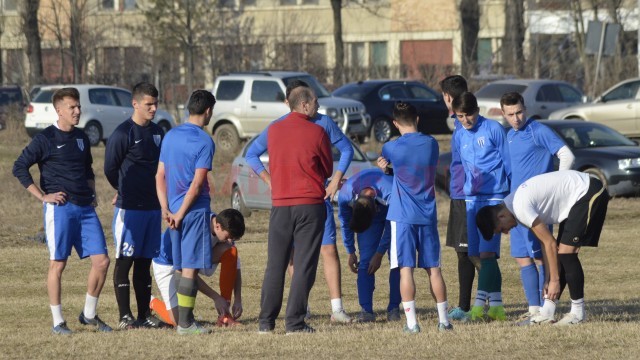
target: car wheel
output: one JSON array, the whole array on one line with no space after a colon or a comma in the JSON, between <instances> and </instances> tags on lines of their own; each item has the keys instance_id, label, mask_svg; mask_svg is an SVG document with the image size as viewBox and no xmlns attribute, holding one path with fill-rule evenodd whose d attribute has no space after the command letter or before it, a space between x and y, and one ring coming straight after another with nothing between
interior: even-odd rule
<instances>
[{"instance_id":1,"label":"car wheel","mask_svg":"<svg viewBox=\"0 0 640 360\"><path fill-rule=\"evenodd\" d=\"M240 143L240 139L237 132L235 128L232 124L223 124L216 129L214 133L214 141L218 149L225 153L230 154L235 154L238 148Z\"/></svg>"},{"instance_id":2,"label":"car wheel","mask_svg":"<svg viewBox=\"0 0 640 360\"><path fill-rule=\"evenodd\" d=\"M392 125L387 119L383 118L377 118L373 123L371 129L371 138L381 143L388 142L392 135Z\"/></svg>"},{"instance_id":3,"label":"car wheel","mask_svg":"<svg viewBox=\"0 0 640 360\"><path fill-rule=\"evenodd\" d=\"M172 128L169 122L165 120L163 120L159 122L158 125L163 131L165 135L171 128Z\"/></svg>"},{"instance_id":4,"label":"car wheel","mask_svg":"<svg viewBox=\"0 0 640 360\"><path fill-rule=\"evenodd\" d=\"M84 130L84 131L88 138L91 146L96 146L101 142L102 138L102 129L100 125L97 121L90 121L85 125Z\"/></svg>"},{"instance_id":5,"label":"car wheel","mask_svg":"<svg viewBox=\"0 0 640 360\"><path fill-rule=\"evenodd\" d=\"M231 197L231 208L232 208L239 211L244 217L249 217L251 214L251 209L247 208L241 193L238 186L234 186L232 190Z\"/></svg>"},{"instance_id":6,"label":"car wheel","mask_svg":"<svg viewBox=\"0 0 640 360\"><path fill-rule=\"evenodd\" d=\"M603 184L606 189L609 185L605 176L601 170L597 168L587 168L582 171L586 173L597 177Z\"/></svg>"}]
</instances>

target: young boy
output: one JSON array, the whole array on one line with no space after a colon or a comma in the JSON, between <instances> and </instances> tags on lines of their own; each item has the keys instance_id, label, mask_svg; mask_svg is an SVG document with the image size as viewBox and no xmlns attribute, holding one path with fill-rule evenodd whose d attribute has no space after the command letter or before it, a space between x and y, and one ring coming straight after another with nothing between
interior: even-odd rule
<instances>
[{"instance_id":1,"label":"young boy","mask_svg":"<svg viewBox=\"0 0 640 360\"><path fill-rule=\"evenodd\" d=\"M221 267L220 280L220 294L215 291L204 281L198 275L197 280L198 290L213 300L219 314L217 326L231 326L241 324L237 320L242 314L241 283L242 283L240 263L234 242L240 239L244 234L245 228L244 219L241 213L233 209L225 209L217 215L211 214L212 268L199 272L206 276L212 276L219 263ZM153 259L154 276L162 297L163 301L155 298L151 299L151 307L164 322L175 326L178 315L178 307L177 292L174 280L174 272L172 254L171 240L167 230L162 237L161 248L159 256ZM231 306L231 298L233 292L234 298L233 306Z\"/></svg>"},{"instance_id":2,"label":"young boy","mask_svg":"<svg viewBox=\"0 0 640 360\"><path fill-rule=\"evenodd\" d=\"M394 177L387 218L391 223L391 236L390 255L391 269L400 267L400 289L407 322L404 328L405 333L417 333L421 330L416 320L415 289L413 274L415 266L426 269L430 282L431 291L436 301L439 320L438 330L442 331L454 329L448 320L446 286L440 270L440 243L437 228L435 193L435 171L439 153L437 141L431 136L422 134L417 131L418 116L415 107L408 103L398 102L394 108L394 125L399 129L401 137L383 146L382 155L378 160L378 166L385 169L388 164L392 164ZM418 260L416 265L416 250L418 255Z\"/></svg>"}]
</instances>

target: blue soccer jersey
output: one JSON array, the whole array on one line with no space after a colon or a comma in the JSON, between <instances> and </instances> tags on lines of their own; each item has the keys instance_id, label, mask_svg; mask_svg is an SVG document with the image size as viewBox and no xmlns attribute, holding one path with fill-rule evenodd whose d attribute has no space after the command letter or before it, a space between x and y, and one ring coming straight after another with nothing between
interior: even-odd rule
<instances>
[{"instance_id":1,"label":"blue soccer jersey","mask_svg":"<svg viewBox=\"0 0 640 360\"><path fill-rule=\"evenodd\" d=\"M436 225L437 221L435 197L435 174L439 151L437 142L433 137L417 132L402 135L394 141L386 143L382 149L382 156L390 162L393 167L394 174L392 194L389 201L388 220L410 224L423 225Z\"/></svg>"},{"instance_id":2,"label":"blue soccer jersey","mask_svg":"<svg viewBox=\"0 0 640 360\"><path fill-rule=\"evenodd\" d=\"M178 211L195 175L196 169L204 169L211 170L215 147L213 140L206 132L196 125L190 123L186 123L173 129L166 135L161 147L160 160L165 166L165 175L167 183L167 196L169 204L169 210L174 213ZM205 182L198 197L192 205L189 210L204 209L210 209L209 183Z\"/></svg>"},{"instance_id":3,"label":"blue soccer jersey","mask_svg":"<svg viewBox=\"0 0 640 360\"><path fill-rule=\"evenodd\" d=\"M464 168L461 162L461 160L457 145L457 138L460 132L464 130L455 115L451 115L454 119L454 130L451 139L451 148L450 177L450 183L449 190L451 199L465 200L464 187L465 179Z\"/></svg>"},{"instance_id":4,"label":"blue soccer jersey","mask_svg":"<svg viewBox=\"0 0 640 360\"><path fill-rule=\"evenodd\" d=\"M349 227L353 211L351 206L352 202L361 191L366 188L372 188L376 192L378 212L371 223L385 223L388 210L388 206L383 204L388 203L391 195L393 183L393 176L385 175L380 169L367 169L359 172L347 180L342 186L338 194L339 219L341 223L344 244L348 254L352 254L356 251L353 232ZM378 246L377 252L384 253L388 250L389 244L389 234L385 234Z\"/></svg>"},{"instance_id":5,"label":"blue soccer jersey","mask_svg":"<svg viewBox=\"0 0 640 360\"><path fill-rule=\"evenodd\" d=\"M498 122L479 116L476 125L471 129L461 129L456 139L457 150L464 168L465 176L464 192L467 199L486 199L506 196L509 192L510 171L509 160L509 151L504 128Z\"/></svg>"},{"instance_id":6,"label":"blue soccer jersey","mask_svg":"<svg viewBox=\"0 0 640 360\"><path fill-rule=\"evenodd\" d=\"M529 120L521 129L517 130L511 129L507 135L507 139L509 144L512 172L511 183L511 192L513 192L525 181L534 176L552 171L553 169L553 157L565 144L558 135L545 125L533 120Z\"/></svg>"}]
</instances>

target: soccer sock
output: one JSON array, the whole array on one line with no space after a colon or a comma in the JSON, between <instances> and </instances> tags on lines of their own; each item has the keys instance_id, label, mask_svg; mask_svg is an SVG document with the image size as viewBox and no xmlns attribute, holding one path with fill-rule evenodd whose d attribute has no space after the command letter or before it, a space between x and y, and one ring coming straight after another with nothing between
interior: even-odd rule
<instances>
[{"instance_id":1,"label":"soccer sock","mask_svg":"<svg viewBox=\"0 0 640 360\"><path fill-rule=\"evenodd\" d=\"M473 286L476 271L475 267L469 258L467 252L457 252L458 262L459 290L459 302L458 306L467 313L470 309Z\"/></svg>"},{"instance_id":2,"label":"soccer sock","mask_svg":"<svg viewBox=\"0 0 640 360\"><path fill-rule=\"evenodd\" d=\"M343 310L342 300L341 298L337 298L335 299L331 299L331 304L332 312L339 312Z\"/></svg>"},{"instance_id":3,"label":"soccer sock","mask_svg":"<svg viewBox=\"0 0 640 360\"><path fill-rule=\"evenodd\" d=\"M447 325L449 324L448 315L447 308L448 310L448 301L443 302L435 304L437 305L437 309L439 320L439 322L444 324Z\"/></svg>"},{"instance_id":4,"label":"soccer sock","mask_svg":"<svg viewBox=\"0 0 640 360\"><path fill-rule=\"evenodd\" d=\"M176 324L172 321L169 313L171 310L166 308L166 304L161 300L151 296L150 304L150 308L155 312L162 321L168 324L175 326Z\"/></svg>"},{"instance_id":5,"label":"soccer sock","mask_svg":"<svg viewBox=\"0 0 640 360\"><path fill-rule=\"evenodd\" d=\"M578 318L583 319L584 319L584 300L585 299L581 298L576 300L571 299L571 308L570 313L575 314Z\"/></svg>"},{"instance_id":6,"label":"soccer sock","mask_svg":"<svg viewBox=\"0 0 640 360\"><path fill-rule=\"evenodd\" d=\"M396 268L389 271L389 291L390 295L389 302L387 309L389 311L396 309L400 306L401 301L400 284L400 268ZM375 277L374 280L375 283Z\"/></svg>"},{"instance_id":7,"label":"soccer sock","mask_svg":"<svg viewBox=\"0 0 640 360\"><path fill-rule=\"evenodd\" d=\"M539 279L538 272L535 264L530 264L520 268L520 272L522 284L524 289L525 296L527 300L529 307L535 306L538 307L540 306L540 302Z\"/></svg>"},{"instance_id":8,"label":"soccer sock","mask_svg":"<svg viewBox=\"0 0 640 360\"><path fill-rule=\"evenodd\" d=\"M502 283L501 273L496 259L494 258L481 259L481 267L478 284L478 295L480 295L480 290L485 291L488 295L490 306L502 306L501 289L501 281ZM479 300L477 296L475 305L479 305Z\"/></svg>"},{"instance_id":9,"label":"soccer sock","mask_svg":"<svg viewBox=\"0 0 640 360\"><path fill-rule=\"evenodd\" d=\"M561 296L564 291L567 284L565 268L561 261L559 261L558 268L559 268L559 275L560 293L558 297L559 300ZM560 260L560 255L559 253L558 258L558 260Z\"/></svg>"},{"instance_id":10,"label":"soccer sock","mask_svg":"<svg viewBox=\"0 0 640 360\"><path fill-rule=\"evenodd\" d=\"M405 313L408 328L413 328L417 323L416 315L415 300L414 301L402 302Z\"/></svg>"},{"instance_id":11,"label":"soccer sock","mask_svg":"<svg viewBox=\"0 0 640 360\"><path fill-rule=\"evenodd\" d=\"M197 284L195 279L190 279L182 276L177 290L178 292L178 312L179 314L178 325L183 328L187 328L191 326L193 322L193 310L195 306L195 302L197 293Z\"/></svg>"},{"instance_id":12,"label":"soccer sock","mask_svg":"<svg viewBox=\"0 0 640 360\"><path fill-rule=\"evenodd\" d=\"M488 297L488 293L486 291L482 290L478 290L476 296L474 304L474 306L479 306L484 307L485 304Z\"/></svg>"},{"instance_id":13,"label":"soccer sock","mask_svg":"<svg viewBox=\"0 0 640 360\"><path fill-rule=\"evenodd\" d=\"M53 325L54 327L58 325L63 322L64 322L64 319L62 313L62 309L61 304L57 304L59 305L50 305L52 315L53 319Z\"/></svg>"},{"instance_id":14,"label":"soccer sock","mask_svg":"<svg viewBox=\"0 0 640 360\"><path fill-rule=\"evenodd\" d=\"M133 264L133 258L129 257L121 257L116 259L113 276L114 288L120 316L120 318L131 313L130 304L130 289L129 272Z\"/></svg>"},{"instance_id":15,"label":"soccer sock","mask_svg":"<svg viewBox=\"0 0 640 360\"><path fill-rule=\"evenodd\" d=\"M571 299L580 299L584 298L584 272L577 254L559 254L558 258L564 269L567 284L569 287L570 295Z\"/></svg>"},{"instance_id":16,"label":"soccer sock","mask_svg":"<svg viewBox=\"0 0 640 360\"><path fill-rule=\"evenodd\" d=\"M85 318L90 319L91 319L95 318L96 314L97 305L98 301L98 297L91 296L88 292L86 296L85 304L83 313L84 313Z\"/></svg>"},{"instance_id":17,"label":"soccer sock","mask_svg":"<svg viewBox=\"0 0 640 360\"><path fill-rule=\"evenodd\" d=\"M220 291L222 297L229 302L231 302L232 295L235 284L237 273L237 251L236 247L231 247L223 253L220 259L220 275L219 279Z\"/></svg>"},{"instance_id":18,"label":"soccer sock","mask_svg":"<svg viewBox=\"0 0 640 360\"><path fill-rule=\"evenodd\" d=\"M145 319L149 314L149 306L151 295L152 280L150 270L152 259L144 258L139 258L134 261L133 272L133 284L137 304L138 314L138 319Z\"/></svg>"},{"instance_id":19,"label":"soccer sock","mask_svg":"<svg viewBox=\"0 0 640 360\"><path fill-rule=\"evenodd\" d=\"M544 294L545 274L545 270L544 265L537 265L538 273L538 284L539 290L540 304L543 305L544 301Z\"/></svg>"},{"instance_id":20,"label":"soccer sock","mask_svg":"<svg viewBox=\"0 0 640 360\"><path fill-rule=\"evenodd\" d=\"M556 303L553 301L549 299L545 299L542 307L540 310L540 314L546 317L552 317L555 315L556 307Z\"/></svg>"}]
</instances>

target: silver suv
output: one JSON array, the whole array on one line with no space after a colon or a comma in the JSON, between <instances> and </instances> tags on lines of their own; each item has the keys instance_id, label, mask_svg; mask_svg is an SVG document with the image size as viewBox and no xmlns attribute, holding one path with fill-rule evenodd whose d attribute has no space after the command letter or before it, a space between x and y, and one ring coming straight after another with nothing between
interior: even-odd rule
<instances>
[{"instance_id":1,"label":"silver suv","mask_svg":"<svg viewBox=\"0 0 640 360\"><path fill-rule=\"evenodd\" d=\"M366 135L370 118L361 102L348 99L334 97L311 75L303 72L263 71L246 73L233 73L218 76L214 84L213 92L217 100L212 119L208 127L213 135L217 150L234 154L238 150L241 140L250 138L265 129L270 122L289 112L288 108L284 103L286 87L291 80L302 80L311 86L316 92L319 102L319 112L328 115L335 121L345 134L351 136L362 137Z\"/></svg>"}]
</instances>

